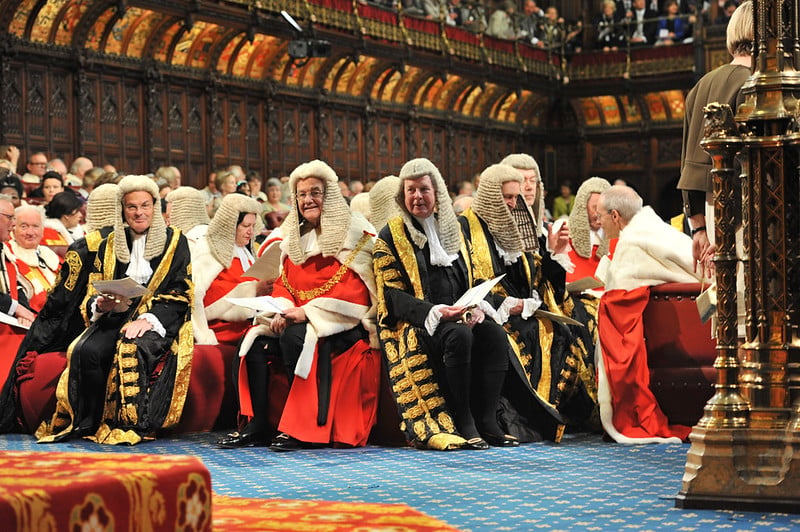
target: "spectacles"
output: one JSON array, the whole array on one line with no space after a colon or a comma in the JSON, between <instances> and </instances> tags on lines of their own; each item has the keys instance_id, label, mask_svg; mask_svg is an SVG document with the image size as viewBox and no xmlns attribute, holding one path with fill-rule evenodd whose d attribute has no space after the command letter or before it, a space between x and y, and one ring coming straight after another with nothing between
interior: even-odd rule
<instances>
[{"instance_id":1,"label":"spectacles","mask_svg":"<svg viewBox=\"0 0 800 532\"><path fill-rule=\"evenodd\" d=\"M13 221L15 220L15 216L13 214L9 214L1 212L0 211L0 215L5 216L9 221Z\"/></svg>"},{"instance_id":2,"label":"spectacles","mask_svg":"<svg viewBox=\"0 0 800 532\"><path fill-rule=\"evenodd\" d=\"M311 198L316 200L322 198L324 191L317 189L313 189L308 192L300 192L296 194L298 200L304 200L310 196Z\"/></svg>"},{"instance_id":3,"label":"spectacles","mask_svg":"<svg viewBox=\"0 0 800 532\"><path fill-rule=\"evenodd\" d=\"M45 162L30 162L27 164L31 165L38 166L45 166L48 164Z\"/></svg>"}]
</instances>

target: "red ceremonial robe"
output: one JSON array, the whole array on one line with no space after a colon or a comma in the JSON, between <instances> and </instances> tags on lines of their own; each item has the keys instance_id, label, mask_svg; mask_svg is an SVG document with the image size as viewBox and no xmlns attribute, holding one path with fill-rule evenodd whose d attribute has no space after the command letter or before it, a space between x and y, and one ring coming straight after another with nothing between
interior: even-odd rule
<instances>
[{"instance_id":1,"label":"red ceremonial robe","mask_svg":"<svg viewBox=\"0 0 800 532\"><path fill-rule=\"evenodd\" d=\"M332 360L330 403L327 422L321 426L316 423L318 409L316 371L318 348L315 350L311 370L307 379L295 375L278 429L304 442L328 444L332 442L353 446L365 446L376 417L379 387L380 353L361 340ZM314 291L334 277L342 264L334 258L317 255L307 259L302 265L295 265L287 257L283 264L286 279L291 288L291 293L280 277L275 281L272 297L287 299L300 308L314 299L313 295L307 299L300 299L301 291ZM338 282L318 299L337 300L369 308L371 304L368 288L355 272L348 268Z\"/></svg>"},{"instance_id":2,"label":"red ceremonial robe","mask_svg":"<svg viewBox=\"0 0 800 532\"><path fill-rule=\"evenodd\" d=\"M575 266L573 272L566 272L566 282L569 283L588 277L594 276L598 265L601 259L595 255L599 246L593 244L591 253L589 257L585 258L577 254L575 250L570 246L568 254L570 260Z\"/></svg>"},{"instance_id":3,"label":"red ceremonial robe","mask_svg":"<svg viewBox=\"0 0 800 532\"><path fill-rule=\"evenodd\" d=\"M203 303L206 308L227 295L242 282L258 280L251 277L243 277L244 270L239 259L234 257L229 268L225 268L211 283L206 292ZM216 319L208 321L208 326L215 334L218 342L223 344L236 345L250 326L250 321L239 321L233 322Z\"/></svg>"},{"instance_id":4,"label":"red ceremonial robe","mask_svg":"<svg viewBox=\"0 0 800 532\"><path fill-rule=\"evenodd\" d=\"M2 349L0 349L0 382L5 382L13 364L19 347L25 336L25 330L4 323L0 323L0 342L2 342ZM17 269L14 261L12 260L3 252L0 258L3 262L3 268L8 282L9 294L13 300L18 301Z\"/></svg>"},{"instance_id":5,"label":"red ceremonial robe","mask_svg":"<svg viewBox=\"0 0 800 532\"><path fill-rule=\"evenodd\" d=\"M649 285L627 291L619 289L606 291L600 301L598 317L602 355L598 361L598 379L606 379L608 384L613 428L624 437L637 439L648 438L672 438L687 439L692 428L686 426L669 424L649 386L650 382L643 323L643 313L649 298ZM604 401L601 397L601 416L603 416Z\"/></svg>"}]
</instances>

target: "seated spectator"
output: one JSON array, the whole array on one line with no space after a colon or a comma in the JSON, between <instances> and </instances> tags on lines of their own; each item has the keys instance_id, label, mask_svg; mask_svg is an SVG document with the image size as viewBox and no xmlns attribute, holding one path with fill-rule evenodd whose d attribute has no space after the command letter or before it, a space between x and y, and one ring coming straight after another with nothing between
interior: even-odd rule
<instances>
[{"instance_id":1,"label":"seated spectator","mask_svg":"<svg viewBox=\"0 0 800 532\"><path fill-rule=\"evenodd\" d=\"M250 187L250 196L255 199L260 203L264 204L267 200L267 195L262 189L263 181L261 175L256 171L252 170L248 172L247 181Z\"/></svg>"},{"instance_id":2,"label":"seated spectator","mask_svg":"<svg viewBox=\"0 0 800 532\"><path fill-rule=\"evenodd\" d=\"M478 0L467 0L465 7L467 8L467 14L462 26L471 32L478 33L485 31L487 23L483 2Z\"/></svg>"},{"instance_id":3,"label":"seated spectator","mask_svg":"<svg viewBox=\"0 0 800 532\"><path fill-rule=\"evenodd\" d=\"M22 177L23 182L35 183L37 184L41 183L42 178L48 170L47 166L48 164L47 156L42 152L36 152L30 156L26 167L27 171Z\"/></svg>"},{"instance_id":4,"label":"seated spectator","mask_svg":"<svg viewBox=\"0 0 800 532\"><path fill-rule=\"evenodd\" d=\"M517 16L516 21L518 30L517 37L522 40L534 45L538 43L539 28L544 17L544 12L537 4L535 0L525 0L523 3L523 12Z\"/></svg>"},{"instance_id":5,"label":"seated spectator","mask_svg":"<svg viewBox=\"0 0 800 532\"><path fill-rule=\"evenodd\" d=\"M461 0L448 0L447 5L447 10L445 22L448 26L453 26L460 27L464 25L464 23L468 16L469 10L463 5Z\"/></svg>"},{"instance_id":6,"label":"seated spectator","mask_svg":"<svg viewBox=\"0 0 800 532\"><path fill-rule=\"evenodd\" d=\"M170 192L166 197L167 205L165 215L166 224L180 229L188 241L191 250L198 240L206 234L210 220L205 205L205 197L202 191L198 190L193 187L184 186Z\"/></svg>"},{"instance_id":7,"label":"seated spectator","mask_svg":"<svg viewBox=\"0 0 800 532\"><path fill-rule=\"evenodd\" d=\"M23 186L19 177L6 168L0 168L0 194L8 196L11 200L15 208L16 208L23 204L22 198L23 196Z\"/></svg>"},{"instance_id":8,"label":"seated spectator","mask_svg":"<svg viewBox=\"0 0 800 532\"><path fill-rule=\"evenodd\" d=\"M582 22L578 21L575 25L567 25L564 19L560 17L556 6L549 6L545 11L545 15L540 25L537 46L541 48L557 51L564 49L564 53L569 54L580 51L580 44L576 42L577 38L582 32Z\"/></svg>"},{"instance_id":9,"label":"seated spectator","mask_svg":"<svg viewBox=\"0 0 800 532\"><path fill-rule=\"evenodd\" d=\"M166 226L160 214L158 189L150 177L129 175L119 182L121 214L115 222L114 231L101 242L92 269L84 309L87 330L67 350L67 365L56 395L56 410L50 422L43 423L35 433L40 442L55 442L70 437L87 437L99 443L116 444L121 443L134 444L179 421L186 394L193 346L189 313L192 301L189 247L185 238L178 231ZM95 280L118 280L127 277L149 289L143 296L130 299L115 294L99 293L91 282Z\"/></svg>"},{"instance_id":10,"label":"seated spectator","mask_svg":"<svg viewBox=\"0 0 800 532\"><path fill-rule=\"evenodd\" d=\"M606 52L618 50L620 46L624 46L625 42L625 37L624 32L619 24L622 18L616 13L617 8L616 3L612 0L604 0L602 3L602 12L592 21L596 31L596 46Z\"/></svg>"},{"instance_id":11,"label":"seated spectator","mask_svg":"<svg viewBox=\"0 0 800 532\"><path fill-rule=\"evenodd\" d=\"M736 0L726 0L722 8L717 16L714 21L714 25L721 25L726 26L730 20L732 16L739 4Z\"/></svg>"},{"instance_id":12,"label":"seated spectator","mask_svg":"<svg viewBox=\"0 0 800 532\"><path fill-rule=\"evenodd\" d=\"M215 216L208 226L207 234L197 242L192 251L194 294L194 304L192 319L195 343L202 345L216 345L220 343L236 345L248 328L255 314L253 310L231 303L226 297L256 297L257 280L242 276L255 261L251 248L255 231L256 220L261 206L255 199L232 193L224 198Z\"/></svg>"},{"instance_id":13,"label":"seated spectator","mask_svg":"<svg viewBox=\"0 0 800 532\"><path fill-rule=\"evenodd\" d=\"M42 243L50 248L63 258L67 252L67 247L77 240L84 237L84 231L81 225L83 217L82 209L85 205L74 193L65 191L55 195L45 207L44 234Z\"/></svg>"},{"instance_id":14,"label":"seated spectator","mask_svg":"<svg viewBox=\"0 0 800 532\"><path fill-rule=\"evenodd\" d=\"M631 45L638 46L647 45L652 46L656 43L658 35L658 12L651 9L646 5L645 0L632 0L632 8L624 20L629 26L627 37Z\"/></svg>"},{"instance_id":15,"label":"seated spectator","mask_svg":"<svg viewBox=\"0 0 800 532\"><path fill-rule=\"evenodd\" d=\"M513 20L516 10L516 2L513 0L504 0L502 7L497 9L491 14L485 34L492 37L500 39L513 40L517 38L517 34L514 25Z\"/></svg>"},{"instance_id":16,"label":"seated spectator","mask_svg":"<svg viewBox=\"0 0 800 532\"><path fill-rule=\"evenodd\" d=\"M664 16L658 20L658 40L655 45L668 45L680 43L689 35L690 25L687 19L679 16L679 6L677 0L667 0L664 5Z\"/></svg>"},{"instance_id":17,"label":"seated spectator","mask_svg":"<svg viewBox=\"0 0 800 532\"><path fill-rule=\"evenodd\" d=\"M19 149L15 146L11 145L2 145L0 148L0 168L5 168L9 170L13 173L17 172L20 153Z\"/></svg>"},{"instance_id":18,"label":"seated spectator","mask_svg":"<svg viewBox=\"0 0 800 532\"><path fill-rule=\"evenodd\" d=\"M43 237L43 223L41 211L33 206L22 206L15 209L16 222L13 232L13 239L9 244L16 261L18 272L27 280L26 293L30 308L37 312L44 306L48 293L56 281L56 273L59 267L60 257L48 247L40 245Z\"/></svg>"},{"instance_id":19,"label":"seated spectator","mask_svg":"<svg viewBox=\"0 0 800 532\"><path fill-rule=\"evenodd\" d=\"M473 284L473 268L444 181L438 169L428 159L414 159L404 164L400 172L401 186L398 201L403 215L391 219L381 231L375 247L374 258L379 297L378 316L381 343L387 358L393 391L404 421L407 438L418 446L441 450L457 448L477 450L489 449L489 445L508 446L519 444L498 425L497 413L512 354L505 331L496 321L496 312L485 299L470 309L453 305Z\"/></svg>"},{"instance_id":20,"label":"seated spectator","mask_svg":"<svg viewBox=\"0 0 800 532\"><path fill-rule=\"evenodd\" d=\"M290 207L281 201L282 191L282 183L276 178L267 179L266 190L267 201L262 204L262 212L264 216L264 220L265 224L268 229L273 229L278 226L289 212ZM269 213L276 213L277 217L268 217Z\"/></svg>"},{"instance_id":21,"label":"seated spectator","mask_svg":"<svg viewBox=\"0 0 800 532\"><path fill-rule=\"evenodd\" d=\"M553 199L553 207L552 214L554 219L569 216L573 208L575 201L575 197L572 192L572 185L570 181L565 181L560 186L560 191L559 195Z\"/></svg>"},{"instance_id":22,"label":"seated spectator","mask_svg":"<svg viewBox=\"0 0 800 532\"><path fill-rule=\"evenodd\" d=\"M39 205L47 205L53 198L58 193L65 191L64 184L60 175L48 170L42 178L40 186L29 195L29 203ZM23 186L27 187L24 182Z\"/></svg>"},{"instance_id":23,"label":"seated spectator","mask_svg":"<svg viewBox=\"0 0 800 532\"><path fill-rule=\"evenodd\" d=\"M29 327L35 316L28 306L28 301L23 289L22 277L18 272L15 259L10 250L8 243L15 221L15 211L9 198L5 196L0 196L0 312L15 317L25 327ZM24 337L22 330L3 323L0 327L0 333L3 337L4 342L2 353L8 357L0 359L0 378L5 379L17 348Z\"/></svg>"},{"instance_id":24,"label":"seated spectator","mask_svg":"<svg viewBox=\"0 0 800 532\"><path fill-rule=\"evenodd\" d=\"M214 214L219 207L223 197L236 192L237 185L238 181L235 175L229 170L223 170L216 173L214 180L216 190L219 191L219 195L213 197L210 204L209 211L209 216L213 219Z\"/></svg>"},{"instance_id":25,"label":"seated spectator","mask_svg":"<svg viewBox=\"0 0 800 532\"><path fill-rule=\"evenodd\" d=\"M642 199L630 187L612 186L600 195L598 211L604 231L610 239L618 239L609 256L604 257L596 275L604 280L606 290L600 300L598 324L601 353L598 359L598 391L602 424L608 435L620 443L680 442L688 437L690 427L670 426L649 388L646 344L643 334L642 315L648 300L650 286L670 282L696 282L700 279L694 271L691 237L667 225L650 207L642 207Z\"/></svg>"},{"instance_id":26,"label":"seated spectator","mask_svg":"<svg viewBox=\"0 0 800 532\"><path fill-rule=\"evenodd\" d=\"M67 351L68 347L86 328L80 308L86 292L89 275L100 243L112 230L116 219L119 215L119 204L116 185L108 184L96 187L90 196L90 201L87 205L86 237L75 242L68 249L66 259L61 266L56 283L19 347L13 366L15 370L10 372L0 394L0 434L17 430L17 378L34 369L36 356L42 353Z\"/></svg>"}]
</instances>

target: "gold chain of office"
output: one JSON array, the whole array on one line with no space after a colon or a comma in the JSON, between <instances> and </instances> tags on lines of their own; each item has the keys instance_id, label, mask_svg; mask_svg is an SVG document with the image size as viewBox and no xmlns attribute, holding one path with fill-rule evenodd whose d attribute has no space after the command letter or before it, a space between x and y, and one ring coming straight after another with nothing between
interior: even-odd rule
<instances>
[{"instance_id":1,"label":"gold chain of office","mask_svg":"<svg viewBox=\"0 0 800 532\"><path fill-rule=\"evenodd\" d=\"M333 276L325 282L322 286L307 290L295 290L289 283L285 268L281 274L281 278L284 285L292 296L301 301L307 301L323 295L329 292L342 278L357 255L366 243L371 238L370 234L365 232L358 242L355 248Z\"/></svg>"}]
</instances>

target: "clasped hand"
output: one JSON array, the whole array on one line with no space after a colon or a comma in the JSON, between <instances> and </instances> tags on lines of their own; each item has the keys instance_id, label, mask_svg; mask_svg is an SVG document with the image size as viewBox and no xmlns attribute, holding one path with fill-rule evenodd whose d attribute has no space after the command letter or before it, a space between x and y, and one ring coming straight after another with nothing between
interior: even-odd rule
<instances>
[{"instance_id":1,"label":"clasped hand","mask_svg":"<svg viewBox=\"0 0 800 532\"><path fill-rule=\"evenodd\" d=\"M484 313L480 308L476 307L450 306L446 306L439 309L442 321L450 321L454 322L461 321L469 327L471 328L475 325L483 322L485 317Z\"/></svg>"},{"instance_id":2,"label":"clasped hand","mask_svg":"<svg viewBox=\"0 0 800 532\"><path fill-rule=\"evenodd\" d=\"M132 302L129 298L122 296L111 294L100 294L96 301L97 310L101 312L107 312L111 311L116 312L123 312L128 310Z\"/></svg>"},{"instance_id":3,"label":"clasped hand","mask_svg":"<svg viewBox=\"0 0 800 532\"><path fill-rule=\"evenodd\" d=\"M290 325L307 321L305 311L300 307L292 307L279 314L276 314L271 320L270 327L274 334L280 334Z\"/></svg>"}]
</instances>

